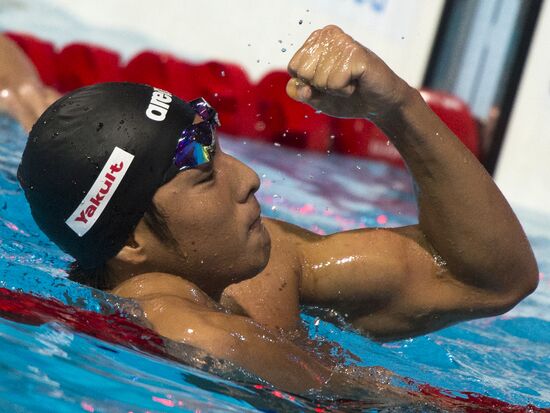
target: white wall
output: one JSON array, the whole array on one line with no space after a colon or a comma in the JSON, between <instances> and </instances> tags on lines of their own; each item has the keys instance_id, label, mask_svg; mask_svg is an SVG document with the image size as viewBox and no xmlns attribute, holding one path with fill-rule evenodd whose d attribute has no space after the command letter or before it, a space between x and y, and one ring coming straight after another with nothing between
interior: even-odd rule
<instances>
[{"instance_id":1,"label":"white wall","mask_svg":"<svg viewBox=\"0 0 550 413\"><path fill-rule=\"evenodd\" d=\"M127 58L146 48L169 51L183 58L197 60L217 59L243 64L254 81L270 70L285 68L291 56L313 30L332 23L339 25L348 33L383 57L393 69L413 85L419 86L422 81L442 9L443 0L173 0L154 1L122 0L1 0L8 6L0 9L0 29L31 32L62 45L73 40L92 41L117 49Z\"/></svg>"},{"instance_id":2,"label":"white wall","mask_svg":"<svg viewBox=\"0 0 550 413\"><path fill-rule=\"evenodd\" d=\"M531 49L529 53L503 146L496 172L496 179L497 183L506 196L514 204L550 213L550 53L548 42L550 38L550 1L545 1L539 19Z\"/></svg>"}]
</instances>

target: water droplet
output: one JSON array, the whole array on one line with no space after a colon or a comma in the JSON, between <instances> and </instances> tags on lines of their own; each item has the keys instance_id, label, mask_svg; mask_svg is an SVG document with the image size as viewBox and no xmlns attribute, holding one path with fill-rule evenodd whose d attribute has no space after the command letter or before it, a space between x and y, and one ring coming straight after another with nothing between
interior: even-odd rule
<instances>
[{"instance_id":1,"label":"water droplet","mask_svg":"<svg viewBox=\"0 0 550 413\"><path fill-rule=\"evenodd\" d=\"M261 121L257 121L254 126L255 130L260 132L265 130L266 129L266 125L265 122Z\"/></svg>"},{"instance_id":2,"label":"water droplet","mask_svg":"<svg viewBox=\"0 0 550 413\"><path fill-rule=\"evenodd\" d=\"M296 157L297 156L298 157L302 157L302 154L301 153L297 153Z\"/></svg>"},{"instance_id":3,"label":"water droplet","mask_svg":"<svg viewBox=\"0 0 550 413\"><path fill-rule=\"evenodd\" d=\"M222 70L220 73L221 77L225 77L225 71Z\"/></svg>"},{"instance_id":4,"label":"water droplet","mask_svg":"<svg viewBox=\"0 0 550 413\"><path fill-rule=\"evenodd\" d=\"M356 165L356 169L361 170L361 167L358 165Z\"/></svg>"},{"instance_id":5,"label":"water droplet","mask_svg":"<svg viewBox=\"0 0 550 413\"><path fill-rule=\"evenodd\" d=\"M273 196L271 197L275 198L279 198L279 195L277 194L273 194Z\"/></svg>"},{"instance_id":6,"label":"water droplet","mask_svg":"<svg viewBox=\"0 0 550 413\"><path fill-rule=\"evenodd\" d=\"M256 62L259 63L260 63L260 60L258 58Z\"/></svg>"},{"instance_id":7,"label":"water droplet","mask_svg":"<svg viewBox=\"0 0 550 413\"><path fill-rule=\"evenodd\" d=\"M282 53L283 51L283 53L287 51L287 49L286 48L282 48L281 51Z\"/></svg>"},{"instance_id":8,"label":"water droplet","mask_svg":"<svg viewBox=\"0 0 550 413\"><path fill-rule=\"evenodd\" d=\"M316 110L315 112L316 114L320 114L323 112L320 110Z\"/></svg>"},{"instance_id":9,"label":"water droplet","mask_svg":"<svg viewBox=\"0 0 550 413\"><path fill-rule=\"evenodd\" d=\"M214 93L214 97L218 97L218 93Z\"/></svg>"},{"instance_id":10,"label":"water droplet","mask_svg":"<svg viewBox=\"0 0 550 413\"><path fill-rule=\"evenodd\" d=\"M249 44L246 46L251 47L251 43L247 43Z\"/></svg>"},{"instance_id":11,"label":"water droplet","mask_svg":"<svg viewBox=\"0 0 550 413\"><path fill-rule=\"evenodd\" d=\"M278 40L279 43L282 44L282 40Z\"/></svg>"},{"instance_id":12,"label":"water droplet","mask_svg":"<svg viewBox=\"0 0 550 413\"><path fill-rule=\"evenodd\" d=\"M281 144L277 142L276 143L275 141L274 146L279 147L281 146Z\"/></svg>"},{"instance_id":13,"label":"water droplet","mask_svg":"<svg viewBox=\"0 0 550 413\"><path fill-rule=\"evenodd\" d=\"M120 120L119 124L121 124L121 125L125 123L124 120Z\"/></svg>"},{"instance_id":14,"label":"water droplet","mask_svg":"<svg viewBox=\"0 0 550 413\"><path fill-rule=\"evenodd\" d=\"M298 23L300 26L303 22L303 21L301 18Z\"/></svg>"},{"instance_id":15,"label":"water droplet","mask_svg":"<svg viewBox=\"0 0 550 413\"><path fill-rule=\"evenodd\" d=\"M389 146L390 145L390 141L388 141L390 140L386 141L386 146Z\"/></svg>"},{"instance_id":16,"label":"water droplet","mask_svg":"<svg viewBox=\"0 0 550 413\"><path fill-rule=\"evenodd\" d=\"M271 209L273 211L277 211L278 208L276 206L272 206Z\"/></svg>"},{"instance_id":17,"label":"water droplet","mask_svg":"<svg viewBox=\"0 0 550 413\"><path fill-rule=\"evenodd\" d=\"M330 135L330 139L333 140L335 139L335 135L331 134L333 135Z\"/></svg>"}]
</instances>

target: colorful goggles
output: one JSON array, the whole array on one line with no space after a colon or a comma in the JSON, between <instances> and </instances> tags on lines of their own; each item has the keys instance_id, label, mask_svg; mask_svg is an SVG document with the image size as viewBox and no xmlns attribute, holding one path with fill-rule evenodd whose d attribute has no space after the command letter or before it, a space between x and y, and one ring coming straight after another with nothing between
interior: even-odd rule
<instances>
[{"instance_id":1,"label":"colorful goggles","mask_svg":"<svg viewBox=\"0 0 550 413\"><path fill-rule=\"evenodd\" d=\"M202 97L189 103L203 121L185 128L181 133L181 137L178 141L174 158L174 164L179 171L196 167L211 161L215 150L215 130L220 124L217 113Z\"/></svg>"}]
</instances>

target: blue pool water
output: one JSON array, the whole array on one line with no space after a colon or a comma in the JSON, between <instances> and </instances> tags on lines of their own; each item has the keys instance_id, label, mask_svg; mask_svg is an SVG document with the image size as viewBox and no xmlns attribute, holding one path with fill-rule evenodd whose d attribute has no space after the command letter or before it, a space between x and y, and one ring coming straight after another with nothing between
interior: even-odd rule
<instances>
[{"instance_id":1,"label":"blue pool water","mask_svg":"<svg viewBox=\"0 0 550 413\"><path fill-rule=\"evenodd\" d=\"M71 330L59 322L33 326L0 318L0 412L160 412L169 411L212 412L277 411L314 411L314 405L307 400L289 398L244 384L254 379L242 372L215 362L206 365L183 348L187 365L107 343ZM550 283L544 274L550 274L550 218L528 211L519 211L540 266L542 280L537 291L509 313L502 316L465 323L418 338L379 345L357 334L331 314L323 320L320 309L304 309L302 317L312 339L322 342L335 342L361 360L347 360L362 366L380 365L407 377L445 389L459 397L463 391L475 392L516 404L550 408ZM258 194L264 215L286 220L321 233L325 233L367 226L394 226L414 223L416 211L410 178L406 172L380 163L328 154L312 154L247 140L226 138L221 141L224 149L252 166L261 177L262 187ZM136 310L133 304L66 280L64 270L70 259L46 239L35 226L15 178L15 170L26 139L18 124L0 115L0 286L55 298L74 306L105 313L120 309L131 312Z\"/></svg>"}]
</instances>

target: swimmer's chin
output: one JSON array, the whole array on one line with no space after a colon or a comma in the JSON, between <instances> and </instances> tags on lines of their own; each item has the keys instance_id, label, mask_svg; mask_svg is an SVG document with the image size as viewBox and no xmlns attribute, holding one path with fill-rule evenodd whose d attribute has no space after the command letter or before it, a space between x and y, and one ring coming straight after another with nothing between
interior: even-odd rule
<instances>
[{"instance_id":1,"label":"swimmer's chin","mask_svg":"<svg viewBox=\"0 0 550 413\"><path fill-rule=\"evenodd\" d=\"M249 255L254 262L251 262L250 269L245 273L241 273L232 283L237 283L253 278L261 273L267 266L269 262L271 253L271 238L269 232L263 223L261 223L261 240L256 251L250 251Z\"/></svg>"}]
</instances>

